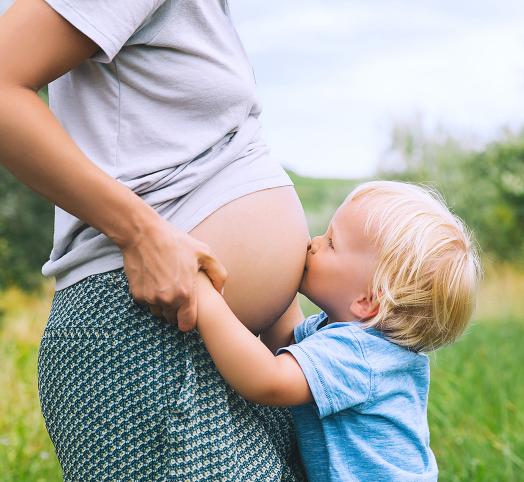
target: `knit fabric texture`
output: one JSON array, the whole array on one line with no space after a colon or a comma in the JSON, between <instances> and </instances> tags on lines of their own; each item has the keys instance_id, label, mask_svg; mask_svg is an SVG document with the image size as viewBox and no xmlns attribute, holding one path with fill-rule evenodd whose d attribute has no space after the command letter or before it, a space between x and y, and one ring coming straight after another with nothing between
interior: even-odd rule
<instances>
[{"instance_id":1,"label":"knit fabric texture","mask_svg":"<svg viewBox=\"0 0 524 482\"><path fill-rule=\"evenodd\" d=\"M128 280L122 267L116 270L92 275L54 294L49 318L40 345L38 357L38 389L45 423L63 471L64 481L186 481L263 482L282 481L297 482L306 480L299 458L290 412L285 408L263 406L245 400L230 388L218 372L197 330L185 333L151 314L148 306L136 303L130 294Z\"/></svg>"}]
</instances>

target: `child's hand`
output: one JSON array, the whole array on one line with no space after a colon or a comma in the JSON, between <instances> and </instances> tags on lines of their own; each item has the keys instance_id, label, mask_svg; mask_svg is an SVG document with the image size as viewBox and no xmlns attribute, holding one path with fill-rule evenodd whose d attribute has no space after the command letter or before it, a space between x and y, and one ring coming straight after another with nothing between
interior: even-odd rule
<instances>
[{"instance_id":1,"label":"child's hand","mask_svg":"<svg viewBox=\"0 0 524 482\"><path fill-rule=\"evenodd\" d=\"M204 290L204 291L208 289L209 287L213 287L211 281L205 271L201 270L200 270L197 275L197 280L198 288Z\"/></svg>"}]
</instances>

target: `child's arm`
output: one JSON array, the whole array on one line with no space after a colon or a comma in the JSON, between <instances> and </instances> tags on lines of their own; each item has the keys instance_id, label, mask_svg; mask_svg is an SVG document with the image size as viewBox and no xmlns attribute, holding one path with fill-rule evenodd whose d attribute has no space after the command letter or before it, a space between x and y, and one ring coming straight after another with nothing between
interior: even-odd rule
<instances>
[{"instance_id":1,"label":"child's arm","mask_svg":"<svg viewBox=\"0 0 524 482\"><path fill-rule=\"evenodd\" d=\"M223 298L216 290L205 273L201 272L197 275L198 304L197 327L212 358L220 373L233 388L246 399L268 405L279 405L283 406L304 404L313 400L309 386L299 364L291 354L287 352L275 357L267 347L241 323L231 310Z\"/></svg>"},{"instance_id":2,"label":"child's arm","mask_svg":"<svg viewBox=\"0 0 524 482\"><path fill-rule=\"evenodd\" d=\"M305 318L299 303L297 294L295 298L286 311L272 326L260 334L260 339L268 348L274 354L278 348L289 345L294 343L294 334L293 334L295 326L302 322Z\"/></svg>"}]
</instances>

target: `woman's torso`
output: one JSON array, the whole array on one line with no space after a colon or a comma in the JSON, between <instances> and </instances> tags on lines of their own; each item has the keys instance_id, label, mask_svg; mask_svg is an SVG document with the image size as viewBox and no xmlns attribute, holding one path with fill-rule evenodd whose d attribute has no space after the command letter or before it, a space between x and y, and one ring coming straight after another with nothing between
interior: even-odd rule
<instances>
[{"instance_id":1,"label":"woman's torso","mask_svg":"<svg viewBox=\"0 0 524 482\"><path fill-rule=\"evenodd\" d=\"M288 175L270 156L260 136L259 114L261 110L256 94L253 71L231 22L227 2L223 0L138 0L130 6L123 0L96 3L77 0L45 0L102 48L95 55L49 85L50 108L85 154L102 169L135 192L175 225L208 243L222 260L229 272L225 296L240 319L256 332L273 322L283 313L295 294L302 274L308 237L304 214ZM52 252L41 272L46 276L56 276L58 291L90 275L121 267L123 263L120 250L104 235L58 207L55 214L55 238ZM114 8L116 16L107 15Z\"/></svg>"},{"instance_id":2,"label":"woman's torso","mask_svg":"<svg viewBox=\"0 0 524 482\"><path fill-rule=\"evenodd\" d=\"M261 190L234 200L214 212L190 232L191 235L209 244L225 266L229 274L225 287L224 297L234 313L247 327L257 334L278 320L290 304L297 292L304 269L307 245L309 236L304 213L296 192L292 185L283 187Z\"/></svg>"}]
</instances>

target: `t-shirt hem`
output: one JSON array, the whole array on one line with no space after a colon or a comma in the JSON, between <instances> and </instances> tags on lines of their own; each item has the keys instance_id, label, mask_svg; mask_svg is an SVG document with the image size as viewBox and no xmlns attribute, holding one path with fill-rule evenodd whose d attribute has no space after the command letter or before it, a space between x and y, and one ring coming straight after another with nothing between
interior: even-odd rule
<instances>
[{"instance_id":1,"label":"t-shirt hem","mask_svg":"<svg viewBox=\"0 0 524 482\"><path fill-rule=\"evenodd\" d=\"M293 183L287 174L283 170L283 174L276 175L247 182L224 191L220 197L213 198L210 202L200 207L188 217L192 222L180 223L176 226L188 232L199 224L216 210L230 202L243 196L258 191L271 188L283 187L288 185L293 186ZM275 179L280 181L275 183Z\"/></svg>"},{"instance_id":2,"label":"t-shirt hem","mask_svg":"<svg viewBox=\"0 0 524 482\"><path fill-rule=\"evenodd\" d=\"M81 268L77 268L72 271L61 276L55 276L56 283L55 286L55 291L59 291L69 287L74 284L81 281L90 275L102 273L123 267L123 258L119 253L115 253L114 255L97 258L83 264Z\"/></svg>"},{"instance_id":3,"label":"t-shirt hem","mask_svg":"<svg viewBox=\"0 0 524 482\"><path fill-rule=\"evenodd\" d=\"M260 190L279 187L290 185L294 185L288 175L284 172L278 175L259 179L242 184L225 191L221 196L214 199L197 210L189 216L187 222L178 223L176 227L186 232L190 231L216 210L228 203L243 196ZM78 282L91 275L109 271L123 267L123 257L120 251L103 257L94 259L84 263L81 267L77 267L72 271L64 273L60 275L55 275L55 291L60 291Z\"/></svg>"}]
</instances>

